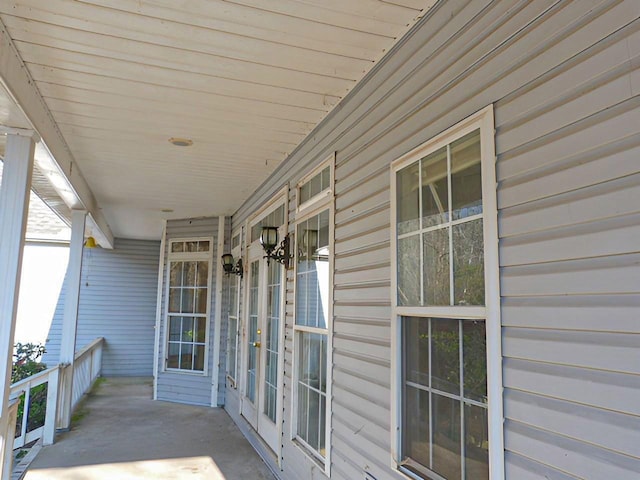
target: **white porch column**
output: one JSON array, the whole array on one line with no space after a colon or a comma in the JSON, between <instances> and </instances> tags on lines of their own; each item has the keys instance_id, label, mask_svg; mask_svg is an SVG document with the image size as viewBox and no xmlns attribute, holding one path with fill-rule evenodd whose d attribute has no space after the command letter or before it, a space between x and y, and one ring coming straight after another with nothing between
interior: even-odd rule
<instances>
[{"instance_id":1,"label":"white porch column","mask_svg":"<svg viewBox=\"0 0 640 480\"><path fill-rule=\"evenodd\" d=\"M9 396L11 381L14 336L17 314L18 298L31 183L36 138L34 132L25 132L25 134L12 133L7 135L2 182L0 189L0 356L5 362L4 368L0 368L0 384L2 388L0 399L0 462L2 462L2 472L6 471L12 458L8 455L13 446L13 432L9 425Z\"/></svg>"},{"instance_id":2,"label":"white porch column","mask_svg":"<svg viewBox=\"0 0 640 480\"><path fill-rule=\"evenodd\" d=\"M57 428L63 430L70 428L72 401L74 363L81 274L85 227L87 212L83 210L73 210L72 215L72 228L68 267L67 272L67 281L59 363L69 365L61 369L60 396L60 402L58 408L58 415Z\"/></svg>"}]
</instances>

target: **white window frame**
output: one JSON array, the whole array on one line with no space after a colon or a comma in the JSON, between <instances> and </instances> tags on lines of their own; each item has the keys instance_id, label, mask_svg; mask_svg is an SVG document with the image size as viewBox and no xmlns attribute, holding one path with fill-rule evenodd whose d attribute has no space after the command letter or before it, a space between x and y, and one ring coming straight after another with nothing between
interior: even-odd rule
<instances>
[{"instance_id":1,"label":"white window frame","mask_svg":"<svg viewBox=\"0 0 640 480\"><path fill-rule=\"evenodd\" d=\"M238 361L240 356L238 349L240 345L241 329L241 292L242 280L245 276L241 276L231 273L229 280L230 283L235 282L236 286L236 331L235 354L235 371L230 373L229 369L230 349L231 342L230 335L231 331L229 327L227 334L227 357L226 362L227 368L226 377L231 388L237 389L239 365ZM235 236L239 236L239 244L230 250L235 262L242 258L243 250L243 240L244 228L240 227L231 233L231 245ZM233 300L229 297L229 306ZM231 316L229 311L228 322Z\"/></svg>"},{"instance_id":2,"label":"white window frame","mask_svg":"<svg viewBox=\"0 0 640 480\"><path fill-rule=\"evenodd\" d=\"M165 279L164 331L162 372L188 375L203 376L208 376L209 370L210 340L211 318L211 299L213 256L214 249L213 237L186 237L184 238L173 238L167 241L167 255ZM167 367L168 361L169 311L170 266L173 261L208 261L207 297L207 301L205 317L206 319L204 371L171 368ZM173 243L191 242L194 241L209 241L209 252L172 252L172 247Z\"/></svg>"},{"instance_id":3,"label":"white window frame","mask_svg":"<svg viewBox=\"0 0 640 480\"><path fill-rule=\"evenodd\" d=\"M493 105L489 105L399 158L391 164L391 263L392 267L391 284L392 315L391 322L392 374L391 417L391 466L403 478L421 478L399 470L402 450L402 374L403 352L402 324L400 316L478 319L485 320L486 336L489 455L490 480L504 480L503 395L500 302L497 208L494 124ZM421 307L397 305L397 195L396 188L397 172L427 155L477 129L480 129L483 209L483 224L485 291L485 306L427 306Z\"/></svg>"},{"instance_id":4,"label":"white window frame","mask_svg":"<svg viewBox=\"0 0 640 480\"><path fill-rule=\"evenodd\" d=\"M298 207L293 231L297 231L298 224L327 210L329 211L329 247L330 251L329 260L329 305L326 329L297 325L295 315L295 300L297 296L297 251L294 252L294 296L294 317L292 326L294 341L292 360L292 380L291 439L296 446L303 452L324 468L324 473L330 477L331 469L332 382L333 374L333 312L334 282L335 216L334 189L334 176L335 154L332 154L327 161L307 175L298 183L298 187L330 164L330 187ZM298 369L299 337L298 332L315 333L326 335L327 339L326 368L326 383L325 442L325 454L324 459L320 454L297 435L298 401Z\"/></svg>"},{"instance_id":5,"label":"white window frame","mask_svg":"<svg viewBox=\"0 0 640 480\"><path fill-rule=\"evenodd\" d=\"M308 217L307 212L315 208L317 204L318 204L330 201L334 194L334 185L335 181L334 177L335 173L335 152L333 152L317 167L300 179L296 185L296 201L298 202L296 210L296 221L298 217L303 215ZM329 166L329 186L305 202L300 203L300 191L301 187L322 171Z\"/></svg>"}]
</instances>

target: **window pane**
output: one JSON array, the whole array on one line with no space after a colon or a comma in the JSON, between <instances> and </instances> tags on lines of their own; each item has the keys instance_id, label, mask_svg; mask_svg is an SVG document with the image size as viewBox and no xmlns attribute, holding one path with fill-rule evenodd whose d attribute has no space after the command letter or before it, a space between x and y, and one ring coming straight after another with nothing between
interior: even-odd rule
<instances>
[{"instance_id":1,"label":"window pane","mask_svg":"<svg viewBox=\"0 0 640 480\"><path fill-rule=\"evenodd\" d=\"M180 367L181 369L192 370L193 354L193 344L187 344L183 343L181 346L181 354Z\"/></svg>"},{"instance_id":2,"label":"window pane","mask_svg":"<svg viewBox=\"0 0 640 480\"><path fill-rule=\"evenodd\" d=\"M181 317L169 317L169 341L180 341L181 329Z\"/></svg>"},{"instance_id":3,"label":"window pane","mask_svg":"<svg viewBox=\"0 0 640 480\"><path fill-rule=\"evenodd\" d=\"M298 380L303 383L315 389L322 389L321 380L321 371L326 367L322 364L322 359L326 357L326 346L325 335L306 333L300 333L301 341L300 340L301 360L298 366Z\"/></svg>"},{"instance_id":4,"label":"window pane","mask_svg":"<svg viewBox=\"0 0 640 480\"><path fill-rule=\"evenodd\" d=\"M452 200L452 215L454 220L482 213L482 186L480 160L481 158L479 129L457 140L451 144Z\"/></svg>"},{"instance_id":5,"label":"window pane","mask_svg":"<svg viewBox=\"0 0 640 480\"><path fill-rule=\"evenodd\" d=\"M449 247L448 228L445 228L423 233L424 263L424 303L427 305L450 305L450 283L449 260ZM415 261L420 262L417 258Z\"/></svg>"},{"instance_id":6,"label":"window pane","mask_svg":"<svg viewBox=\"0 0 640 480\"><path fill-rule=\"evenodd\" d=\"M398 172L396 180L397 212L397 230L398 234L408 233L419 229L419 218L420 214L419 207L419 165L417 161L415 164L406 167Z\"/></svg>"},{"instance_id":7,"label":"window pane","mask_svg":"<svg viewBox=\"0 0 640 480\"><path fill-rule=\"evenodd\" d=\"M324 168L321 173L322 178L321 183L321 190L324 190L330 187L330 167L328 166L328 167Z\"/></svg>"},{"instance_id":8,"label":"window pane","mask_svg":"<svg viewBox=\"0 0 640 480\"><path fill-rule=\"evenodd\" d=\"M198 261L197 264L197 271L196 286L206 287L208 283L208 262L204 261Z\"/></svg>"},{"instance_id":9,"label":"window pane","mask_svg":"<svg viewBox=\"0 0 640 480\"><path fill-rule=\"evenodd\" d=\"M195 289L191 288L186 288L182 290L182 300L181 313L194 313L194 301Z\"/></svg>"},{"instance_id":10,"label":"window pane","mask_svg":"<svg viewBox=\"0 0 640 480\"><path fill-rule=\"evenodd\" d=\"M321 176L322 175L318 174L312 178L310 182L311 186L310 187L310 191L311 197L313 197L318 194L321 190Z\"/></svg>"},{"instance_id":11,"label":"window pane","mask_svg":"<svg viewBox=\"0 0 640 480\"><path fill-rule=\"evenodd\" d=\"M427 467L430 467L430 456L429 452L430 448L429 437L429 393L425 391L406 385L404 391L403 430L403 459L409 457Z\"/></svg>"},{"instance_id":12,"label":"window pane","mask_svg":"<svg viewBox=\"0 0 640 480\"><path fill-rule=\"evenodd\" d=\"M230 300L229 307L230 308L229 313L230 316L238 316L238 280L232 278L229 284L229 296Z\"/></svg>"},{"instance_id":13,"label":"window pane","mask_svg":"<svg viewBox=\"0 0 640 480\"><path fill-rule=\"evenodd\" d=\"M398 271L397 284L397 297L398 305L415 306L419 306L421 301L420 296L420 235L417 234L410 237L403 238L398 240L397 265Z\"/></svg>"},{"instance_id":14,"label":"window pane","mask_svg":"<svg viewBox=\"0 0 640 480\"><path fill-rule=\"evenodd\" d=\"M197 327L196 328L196 332L195 341L199 343L205 343L206 341L206 327L207 319L205 318L197 318L195 319Z\"/></svg>"},{"instance_id":15,"label":"window pane","mask_svg":"<svg viewBox=\"0 0 640 480\"><path fill-rule=\"evenodd\" d=\"M309 392L308 388L301 383L298 383L298 395L297 400L298 404L297 427L297 433L300 438L305 439L308 437L308 392Z\"/></svg>"},{"instance_id":16,"label":"window pane","mask_svg":"<svg viewBox=\"0 0 640 480\"><path fill-rule=\"evenodd\" d=\"M327 328L328 323L330 275L329 268L329 212L325 211L298 224L296 239L297 262L296 283L296 324L323 328Z\"/></svg>"},{"instance_id":17,"label":"window pane","mask_svg":"<svg viewBox=\"0 0 640 480\"><path fill-rule=\"evenodd\" d=\"M479 219L456 225L452 227L454 261L454 299L456 305L485 305L484 268L483 235L483 219Z\"/></svg>"},{"instance_id":18,"label":"window pane","mask_svg":"<svg viewBox=\"0 0 640 480\"><path fill-rule=\"evenodd\" d=\"M184 243L182 242L173 242L171 245L171 251L174 253L183 251Z\"/></svg>"},{"instance_id":19,"label":"window pane","mask_svg":"<svg viewBox=\"0 0 640 480\"><path fill-rule=\"evenodd\" d=\"M438 319L431 319L431 366L432 370L431 387L445 392L460 395L460 363L459 322L458 320Z\"/></svg>"},{"instance_id":20,"label":"window pane","mask_svg":"<svg viewBox=\"0 0 640 480\"><path fill-rule=\"evenodd\" d=\"M307 436L304 440L312 447L316 450L318 450L319 429L320 413L320 395L311 389L308 394L308 429Z\"/></svg>"},{"instance_id":21,"label":"window pane","mask_svg":"<svg viewBox=\"0 0 640 480\"><path fill-rule=\"evenodd\" d=\"M182 285L182 278L183 262L171 262L169 282L170 286L177 287Z\"/></svg>"},{"instance_id":22,"label":"window pane","mask_svg":"<svg viewBox=\"0 0 640 480\"><path fill-rule=\"evenodd\" d=\"M182 342L192 342L194 338L194 317L182 317L181 338Z\"/></svg>"},{"instance_id":23,"label":"window pane","mask_svg":"<svg viewBox=\"0 0 640 480\"><path fill-rule=\"evenodd\" d=\"M487 409L476 406L469 405L465 405L465 451L466 473L466 480L489 480L488 452L488 424Z\"/></svg>"},{"instance_id":24,"label":"window pane","mask_svg":"<svg viewBox=\"0 0 640 480\"><path fill-rule=\"evenodd\" d=\"M171 342L168 345L168 349L167 368L179 368L179 364L180 344Z\"/></svg>"},{"instance_id":25,"label":"window pane","mask_svg":"<svg viewBox=\"0 0 640 480\"><path fill-rule=\"evenodd\" d=\"M199 241L198 244L198 251L201 252L208 252L209 250L209 241Z\"/></svg>"},{"instance_id":26,"label":"window pane","mask_svg":"<svg viewBox=\"0 0 640 480\"><path fill-rule=\"evenodd\" d=\"M234 380L236 377L236 362L237 340L237 319L234 317L230 317L229 322L229 343L228 347L229 355L228 373Z\"/></svg>"},{"instance_id":27,"label":"window pane","mask_svg":"<svg viewBox=\"0 0 640 480\"><path fill-rule=\"evenodd\" d=\"M194 370L200 371L204 371L205 349L205 345L194 345Z\"/></svg>"},{"instance_id":28,"label":"window pane","mask_svg":"<svg viewBox=\"0 0 640 480\"><path fill-rule=\"evenodd\" d=\"M429 319L425 318L406 317L402 317L403 327L404 349L404 360L405 380L427 386L429 386L429 324Z\"/></svg>"},{"instance_id":29,"label":"window pane","mask_svg":"<svg viewBox=\"0 0 640 480\"><path fill-rule=\"evenodd\" d=\"M184 262L183 282L183 286L191 286L191 287L196 285L196 269L199 262L195 262L191 261L192 262Z\"/></svg>"},{"instance_id":30,"label":"window pane","mask_svg":"<svg viewBox=\"0 0 640 480\"><path fill-rule=\"evenodd\" d=\"M194 252L198 251L198 242L196 241L191 241L189 242L185 242L186 247L185 251L188 252Z\"/></svg>"},{"instance_id":31,"label":"window pane","mask_svg":"<svg viewBox=\"0 0 640 480\"><path fill-rule=\"evenodd\" d=\"M444 222L448 221L448 190L447 167L447 151L445 146L422 159L422 206L423 228L440 224Z\"/></svg>"},{"instance_id":32,"label":"window pane","mask_svg":"<svg viewBox=\"0 0 640 480\"><path fill-rule=\"evenodd\" d=\"M474 321L468 320L463 322L463 357L464 379L464 397L480 402L487 403L487 374L486 351L486 334L484 321Z\"/></svg>"},{"instance_id":33,"label":"window pane","mask_svg":"<svg viewBox=\"0 0 640 480\"><path fill-rule=\"evenodd\" d=\"M179 313L181 310L181 296L182 288L169 288L169 312L174 313Z\"/></svg>"},{"instance_id":34,"label":"window pane","mask_svg":"<svg viewBox=\"0 0 640 480\"><path fill-rule=\"evenodd\" d=\"M195 313L198 313L202 314L206 313L208 294L207 288L199 288L195 290L196 297L195 306Z\"/></svg>"},{"instance_id":35,"label":"window pane","mask_svg":"<svg viewBox=\"0 0 640 480\"><path fill-rule=\"evenodd\" d=\"M432 470L439 474L448 480L457 480L461 479L461 456L460 401L437 395L432 393L433 431L433 463Z\"/></svg>"}]
</instances>

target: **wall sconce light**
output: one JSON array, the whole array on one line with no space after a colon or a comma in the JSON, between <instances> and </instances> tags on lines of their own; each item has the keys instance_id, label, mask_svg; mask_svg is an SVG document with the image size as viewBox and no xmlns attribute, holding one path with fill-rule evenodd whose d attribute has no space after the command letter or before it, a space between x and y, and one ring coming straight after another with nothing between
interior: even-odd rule
<instances>
[{"instance_id":1,"label":"wall sconce light","mask_svg":"<svg viewBox=\"0 0 640 480\"><path fill-rule=\"evenodd\" d=\"M267 258L268 262L273 259L279 263L283 264L286 269L289 269L290 261L292 257L290 253L290 237L288 233L278 247L278 229L275 227L263 227L260 236L260 242L266 254L264 258Z\"/></svg>"},{"instance_id":2,"label":"wall sconce light","mask_svg":"<svg viewBox=\"0 0 640 480\"><path fill-rule=\"evenodd\" d=\"M242 258L240 258L234 263L233 255L228 253L229 254L223 254L221 258L223 270L228 275L233 273L242 277L243 275L243 265Z\"/></svg>"}]
</instances>

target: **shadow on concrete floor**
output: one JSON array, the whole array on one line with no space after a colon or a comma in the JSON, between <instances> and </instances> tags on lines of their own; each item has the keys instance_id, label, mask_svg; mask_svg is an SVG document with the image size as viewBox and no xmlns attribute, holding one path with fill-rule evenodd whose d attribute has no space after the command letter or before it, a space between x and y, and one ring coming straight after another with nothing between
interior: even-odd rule
<instances>
[{"instance_id":1,"label":"shadow on concrete floor","mask_svg":"<svg viewBox=\"0 0 640 480\"><path fill-rule=\"evenodd\" d=\"M223 409L182 405L151 400L152 386L149 379L114 379L105 380L89 397L81 407L71 431L58 436L54 445L43 448L27 470L25 480L133 480L144 479L237 480L274 480L273 475L243 436Z\"/></svg>"}]
</instances>

